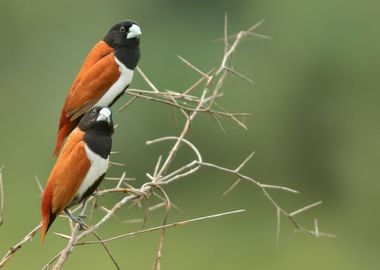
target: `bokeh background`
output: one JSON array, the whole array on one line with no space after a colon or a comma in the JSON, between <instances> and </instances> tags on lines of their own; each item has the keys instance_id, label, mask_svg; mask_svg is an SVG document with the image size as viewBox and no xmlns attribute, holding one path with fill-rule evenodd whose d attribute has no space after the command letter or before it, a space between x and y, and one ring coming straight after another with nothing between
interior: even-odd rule
<instances>
[{"instance_id":1,"label":"bokeh background","mask_svg":"<svg viewBox=\"0 0 380 270\"><path fill-rule=\"evenodd\" d=\"M175 57L179 54L206 71L221 61L223 44L215 40L222 37L224 12L228 12L230 33L246 28L264 18L260 32L272 36L271 40L250 39L243 43L234 57L234 68L257 81L254 86L233 77L227 80L223 105L233 111L253 112L253 116L247 119L248 131L242 130L228 120L223 120L228 136L223 135L207 116L200 117L194 124L188 138L199 147L207 161L235 168L253 149L257 153L244 172L263 182L288 186L302 191L299 195L275 192L275 196L285 209L292 210L321 199L325 204L297 218L300 223L311 227L313 218L318 217L321 230L337 234L337 239L316 238L294 233L292 228L284 219L279 247L275 245L275 212L259 191L249 183L242 183L230 194L221 199L221 194L236 180L228 175L208 169L167 187L171 200L182 209L171 211L169 222L240 208L248 209L246 213L175 228L168 230L163 253L162 268L168 269L379 269L380 219L378 212L380 184L379 175L379 73L380 55L379 20L380 4L375 1L332 0L310 1L297 0L179 1L170 0L110 1L36 1L2 0L0 4L0 110L1 120L0 143L0 165L5 164L3 171L5 191L5 222L0 228L0 251L1 255L40 221L40 192L35 180L37 175L44 184L55 160L52 156L60 110L69 87L85 56L93 44L103 37L111 25L124 18L135 18L143 29L141 67L160 88L182 90L198 77ZM141 184L147 171L151 171L158 154L168 150L169 144L147 147L144 141L161 136L178 134L173 108L141 100L114 117L119 126L114 138L114 149L121 152L113 160L126 163L124 168L111 168L109 176L119 176L125 170ZM113 242L108 245L122 269L151 269L160 233L155 232ZM44 246L39 246L39 234L7 264L7 269L39 269L65 245L65 241L53 235L54 231L68 232L67 224L59 219L53 226ZM65 269L113 269L113 264L100 246L85 246L77 249L69 259ZM122 209L115 218L99 231L102 238L139 229L141 225L124 223L126 219L144 217L144 209ZM148 216L147 227L160 224L163 213L159 211ZM110 206L120 195L112 195L100 200L103 205ZM147 88L140 76L136 75L132 87ZM124 96L115 107L119 107L131 97ZM182 163L190 158L186 152L180 158Z\"/></svg>"}]
</instances>

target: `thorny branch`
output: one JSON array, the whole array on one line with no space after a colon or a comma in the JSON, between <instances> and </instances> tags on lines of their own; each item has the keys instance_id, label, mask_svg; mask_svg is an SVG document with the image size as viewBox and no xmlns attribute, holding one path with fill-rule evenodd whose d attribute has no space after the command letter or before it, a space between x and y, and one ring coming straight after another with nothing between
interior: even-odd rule
<instances>
[{"instance_id":1,"label":"thorny branch","mask_svg":"<svg viewBox=\"0 0 380 270\"><path fill-rule=\"evenodd\" d=\"M101 241L96 241L80 242L75 245L82 245L97 244L103 242L103 243L121 239L124 238L130 237L149 232L155 231L177 226L186 225L191 223L209 219L212 219L228 215L234 214L238 214L247 211L243 209L238 209L240 210L237 210L226 212L211 215L202 217L195 218L164 225L150 228L124 234L116 236L117 237L108 238ZM68 239L71 238L61 234L56 234L66 239Z\"/></svg>"},{"instance_id":2,"label":"thorny branch","mask_svg":"<svg viewBox=\"0 0 380 270\"><path fill-rule=\"evenodd\" d=\"M31 240L36 233L42 226L42 224L39 224L33 229L18 243L11 247L1 260L0 263L0 268L4 266L7 261L20 249L21 249L23 244Z\"/></svg>"},{"instance_id":3,"label":"thorny branch","mask_svg":"<svg viewBox=\"0 0 380 270\"><path fill-rule=\"evenodd\" d=\"M303 227L295 220L295 216L322 203L320 201L291 212L285 211L272 196L269 191L276 189L293 193L299 193L296 190L282 186L264 184L240 172L252 157L254 153L251 154L234 169L231 169L204 161L200 150L191 142L185 138L192 123L198 114L208 114L215 120L219 128L223 131L220 119L225 118L230 119L243 129L248 129L243 122L244 117L249 116L249 113L232 113L225 110L216 101L223 97L223 88L226 77L230 74L244 79L250 83L255 83L250 79L237 71L229 64L240 43L247 37L258 37L263 38L267 37L254 31L264 22L262 20L248 29L232 35L228 35L228 27L227 16L225 16L224 33L224 52L220 64L210 71L205 72L182 56L178 56L181 61L201 77L194 84L182 91L164 90L158 88L141 69L137 67L137 72L141 75L151 90L141 89L129 89L125 91L132 98L118 110L123 111L134 102L141 99L160 103L177 109L184 116L185 120L179 136L168 136L145 142L150 145L166 141L174 141L167 156L160 155L152 173L146 173L148 181L141 186L136 188L128 183L124 173L120 178L109 178L118 182L114 188L97 191L88 201L93 201L96 197L116 192L126 195L109 209L99 207L105 211L104 217L80 233L78 224L71 226L71 236L59 233L55 234L68 240L66 247L61 251L45 265L44 270L56 261L54 269L61 269L69 256L77 246L88 244L99 244L129 236L156 230L162 231L153 267L154 270L159 270L165 236L165 230L170 227L181 225L200 220L214 218L224 215L239 213L244 210L238 210L170 224L166 224L169 211L172 204L163 187L173 182L193 174L203 167L209 167L229 174L237 179L234 183L223 195L231 191L242 181L249 181L258 187L275 209L277 218L276 240L279 240L280 232L281 216L285 217L293 224L296 231L306 233L317 237L322 236L335 237L332 235L320 232L317 220L314 221L314 228L310 230ZM143 200L149 198L152 194L162 199L162 202L151 208L156 209L162 206L166 209L162 226L116 236L104 240L92 241L82 241L88 236L95 233L98 229L109 221L119 209L130 203L139 203ZM190 148L194 154L194 159L186 164L178 168L172 168L172 164L178 152L183 145ZM26 236L24 240L12 247L0 263L0 267L7 261L22 244L32 238L39 226ZM105 249L117 268L117 264L109 250ZM195 89L201 89L200 94L195 94ZM162 193L159 197L156 192Z\"/></svg>"}]
</instances>

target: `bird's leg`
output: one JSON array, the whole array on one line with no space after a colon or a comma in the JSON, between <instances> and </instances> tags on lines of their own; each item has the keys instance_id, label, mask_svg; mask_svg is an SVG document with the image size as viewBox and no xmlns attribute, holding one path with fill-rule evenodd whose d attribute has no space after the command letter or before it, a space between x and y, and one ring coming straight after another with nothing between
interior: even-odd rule
<instances>
[{"instance_id":1,"label":"bird's leg","mask_svg":"<svg viewBox=\"0 0 380 270\"><path fill-rule=\"evenodd\" d=\"M78 216L79 218L83 219L87 216L85 214L88 203L87 204L87 200L86 197L83 201L80 212Z\"/></svg>"},{"instance_id":2,"label":"bird's leg","mask_svg":"<svg viewBox=\"0 0 380 270\"><path fill-rule=\"evenodd\" d=\"M87 228L87 226L84 222L83 220L86 216L85 217L85 213L87 206L87 201L85 198L82 204L81 210L78 216L74 216L70 211L68 208L64 209L65 213L69 216L69 218L80 225L80 229L82 230Z\"/></svg>"},{"instance_id":3,"label":"bird's leg","mask_svg":"<svg viewBox=\"0 0 380 270\"><path fill-rule=\"evenodd\" d=\"M65 209L64 210L64 211L71 220L79 224L81 229L83 229L87 227L85 223L84 224L83 220L81 216L74 216L67 208Z\"/></svg>"}]
</instances>

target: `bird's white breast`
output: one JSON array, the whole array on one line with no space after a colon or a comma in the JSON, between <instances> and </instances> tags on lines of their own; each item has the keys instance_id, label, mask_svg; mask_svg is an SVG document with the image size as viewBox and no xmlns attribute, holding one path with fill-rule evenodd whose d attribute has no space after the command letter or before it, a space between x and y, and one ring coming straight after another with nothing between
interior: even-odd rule
<instances>
[{"instance_id":1,"label":"bird's white breast","mask_svg":"<svg viewBox=\"0 0 380 270\"><path fill-rule=\"evenodd\" d=\"M121 62L115 57L114 58L116 62L119 66L120 75L118 79L106 92L94 106L109 106L115 99L118 95L120 95L131 82L133 78L134 70L129 69Z\"/></svg>"},{"instance_id":2,"label":"bird's white breast","mask_svg":"<svg viewBox=\"0 0 380 270\"><path fill-rule=\"evenodd\" d=\"M106 160L100 156L92 151L86 144L85 146L85 151L90 162L90 167L75 196L75 197L80 198L82 198L83 194L99 179L99 177L106 173L109 163L109 156Z\"/></svg>"}]
</instances>

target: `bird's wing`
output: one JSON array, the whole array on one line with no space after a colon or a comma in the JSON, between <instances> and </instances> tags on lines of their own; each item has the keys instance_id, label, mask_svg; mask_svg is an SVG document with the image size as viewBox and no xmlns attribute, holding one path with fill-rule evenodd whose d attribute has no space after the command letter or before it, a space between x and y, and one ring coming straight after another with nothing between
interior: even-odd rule
<instances>
[{"instance_id":1,"label":"bird's wing","mask_svg":"<svg viewBox=\"0 0 380 270\"><path fill-rule=\"evenodd\" d=\"M87 157L85 150L85 144L82 139L83 139L84 133L78 129L75 129L69 139L66 143L52 171L48 181L52 181L54 184L52 189L51 213L58 213L68 206L73 199L87 173L91 165Z\"/></svg>"},{"instance_id":2,"label":"bird's wing","mask_svg":"<svg viewBox=\"0 0 380 270\"><path fill-rule=\"evenodd\" d=\"M84 63L79 73L72 86L68 95L63 109L67 118L70 118L71 121L78 118L96 103L115 82L116 82L120 75L119 67L114 58L114 50L103 41L101 41L93 48Z\"/></svg>"}]
</instances>

